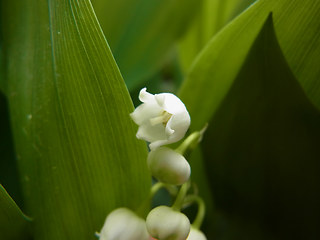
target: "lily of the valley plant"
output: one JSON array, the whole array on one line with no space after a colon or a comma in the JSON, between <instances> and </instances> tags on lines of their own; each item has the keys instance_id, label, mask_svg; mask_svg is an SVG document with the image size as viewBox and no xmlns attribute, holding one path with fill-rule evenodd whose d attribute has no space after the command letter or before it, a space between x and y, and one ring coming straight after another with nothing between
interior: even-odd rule
<instances>
[{"instance_id":1,"label":"lily of the valley plant","mask_svg":"<svg viewBox=\"0 0 320 240\"><path fill-rule=\"evenodd\" d=\"M137 138L150 142L150 150L147 161L151 173L158 181L150 190L150 200L158 190L163 187L172 187L177 188L177 194L175 194L175 200L173 206L160 206L153 208L145 218L132 210L125 208L118 208L111 212L107 217L99 236L101 240L146 240L150 239L165 240L206 240L205 235L199 230L204 216L204 205L198 196L188 195L190 187L190 178L191 170L189 164L183 155L187 149L200 141L203 131L192 133L176 150L172 149L165 145L177 142L184 137L190 125L190 116L185 106L178 97L170 93L164 93L152 95L144 88L140 91L139 98L142 103L130 116L139 127L137 134ZM198 214L192 225L187 216L181 212L188 198L192 197L198 204ZM150 206L141 206L148 208Z\"/></svg>"},{"instance_id":2,"label":"lily of the valley plant","mask_svg":"<svg viewBox=\"0 0 320 240\"><path fill-rule=\"evenodd\" d=\"M311 240L320 239L320 146L320 0L23 0L0 0L0 240L203 240L207 238L211 240L267 240L272 239Z\"/></svg>"}]
</instances>

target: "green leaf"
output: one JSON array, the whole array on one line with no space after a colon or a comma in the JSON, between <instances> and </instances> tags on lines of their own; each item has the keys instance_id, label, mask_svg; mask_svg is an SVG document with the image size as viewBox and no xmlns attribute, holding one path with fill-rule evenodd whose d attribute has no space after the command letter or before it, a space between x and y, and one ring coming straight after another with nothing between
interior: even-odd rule
<instances>
[{"instance_id":1,"label":"green leaf","mask_svg":"<svg viewBox=\"0 0 320 240\"><path fill-rule=\"evenodd\" d=\"M244 9L254 2L256 0L204 0L199 3L201 5L201 9L190 25L187 32L184 37L180 40L179 45L179 52L181 64L185 72L188 71L190 66L194 59L197 55L213 36Z\"/></svg>"},{"instance_id":2,"label":"green leaf","mask_svg":"<svg viewBox=\"0 0 320 240\"><path fill-rule=\"evenodd\" d=\"M165 62L173 48L177 39L185 30L200 5L198 0L164 0L158 1L142 0L136 1L132 0L110 1L94 0L93 3L97 12L98 18L106 35L117 62L121 70L129 90L134 90L158 70Z\"/></svg>"},{"instance_id":3,"label":"green leaf","mask_svg":"<svg viewBox=\"0 0 320 240\"><path fill-rule=\"evenodd\" d=\"M7 25L3 26L4 46L6 50L8 94L15 145L28 212L34 219L35 240L95 239L94 233L100 230L107 214L115 207L124 206L136 209L148 194L151 180L146 166L147 149L145 143L136 139L135 134L137 128L128 116L133 110L133 105L121 75L98 23L89 0L22 1L14 1L3 1L3 17Z\"/></svg>"},{"instance_id":4,"label":"green leaf","mask_svg":"<svg viewBox=\"0 0 320 240\"><path fill-rule=\"evenodd\" d=\"M0 151L0 182L6 189L15 200L15 201L21 208L23 205L19 175L17 167L17 163L14 150L12 133L10 123L10 119L8 109L8 104L5 97L0 92Z\"/></svg>"},{"instance_id":5,"label":"green leaf","mask_svg":"<svg viewBox=\"0 0 320 240\"><path fill-rule=\"evenodd\" d=\"M30 220L23 214L19 208L6 191L0 183L0 239L17 240L22 240L26 239L26 240L30 238L29 229L29 224Z\"/></svg>"},{"instance_id":6,"label":"green leaf","mask_svg":"<svg viewBox=\"0 0 320 240\"><path fill-rule=\"evenodd\" d=\"M251 7L232 22L210 41L203 51L197 58L184 83L180 92L180 96L187 106L193 121L192 125L193 129L201 129L204 124L210 119L219 106L232 85L235 78L241 67L248 52L262 25L268 14L272 11L275 21L275 28L279 41L280 45L289 64L294 74L303 87L308 96L316 106L320 107L320 90L319 83L320 69L318 66L320 51L320 41L319 34L320 22L318 18L320 7L320 2L315 0L297 1L283 0L285 1L269 0L260 0Z\"/></svg>"},{"instance_id":7,"label":"green leaf","mask_svg":"<svg viewBox=\"0 0 320 240\"><path fill-rule=\"evenodd\" d=\"M1 44L0 47L0 93L5 94L6 90L6 86L4 74L4 67L3 50Z\"/></svg>"},{"instance_id":8,"label":"green leaf","mask_svg":"<svg viewBox=\"0 0 320 240\"><path fill-rule=\"evenodd\" d=\"M210 126L203 142L204 158L210 173L209 177L217 208L224 213L230 225L225 230L226 239L233 239L240 235L246 236L250 239L318 239L320 235L318 225L320 214L319 206L320 197L319 193L320 177L319 173L320 165L319 159L320 153L319 147L320 133L320 112L312 105L290 69L282 53L276 38L272 23L273 18L269 17L250 50L242 67L226 96L210 122ZM252 226L258 225L257 235L253 236ZM234 230L233 225L239 227Z\"/></svg>"}]
</instances>

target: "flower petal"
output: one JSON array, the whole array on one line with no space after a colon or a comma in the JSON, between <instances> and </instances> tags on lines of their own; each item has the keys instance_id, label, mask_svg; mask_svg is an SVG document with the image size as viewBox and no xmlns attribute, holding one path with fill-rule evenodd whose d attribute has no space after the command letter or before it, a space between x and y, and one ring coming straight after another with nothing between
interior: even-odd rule
<instances>
[{"instance_id":1,"label":"flower petal","mask_svg":"<svg viewBox=\"0 0 320 240\"><path fill-rule=\"evenodd\" d=\"M145 221L129 209L125 208L118 208L110 213L107 218L101 231L100 236L100 240L124 240L122 239L131 240L149 240L149 235L147 231Z\"/></svg>"},{"instance_id":2,"label":"flower petal","mask_svg":"<svg viewBox=\"0 0 320 240\"><path fill-rule=\"evenodd\" d=\"M146 89L147 88L144 88L140 90L139 96L139 100L144 103L150 101L154 100L155 98L155 96L154 95L147 92Z\"/></svg>"},{"instance_id":3,"label":"flower petal","mask_svg":"<svg viewBox=\"0 0 320 240\"><path fill-rule=\"evenodd\" d=\"M169 140L172 141L178 141L182 139L187 131L190 125L190 117L188 113L189 112L180 112L180 113L173 115L168 122L166 126L166 128L174 130L174 134L170 135L169 136Z\"/></svg>"},{"instance_id":4,"label":"flower petal","mask_svg":"<svg viewBox=\"0 0 320 240\"><path fill-rule=\"evenodd\" d=\"M174 115L178 113L187 111L185 106L181 100L173 94L169 93L163 93L165 96L165 101L163 106L164 110Z\"/></svg>"},{"instance_id":5,"label":"flower petal","mask_svg":"<svg viewBox=\"0 0 320 240\"><path fill-rule=\"evenodd\" d=\"M162 240L168 239L177 240L185 240L189 234L190 228L190 223L188 218L183 214L179 212L175 211L170 208L166 206L159 206L150 211L147 217L146 221L147 229L151 236L157 239Z\"/></svg>"},{"instance_id":6,"label":"flower petal","mask_svg":"<svg viewBox=\"0 0 320 240\"><path fill-rule=\"evenodd\" d=\"M139 98L143 103L138 107L130 115L134 122L140 126L136 136L140 139L150 142L150 148L153 149L160 146L176 142L183 138L190 124L190 117L184 105L178 97L170 93L164 93L153 95L147 92L145 87L140 91Z\"/></svg>"},{"instance_id":7,"label":"flower petal","mask_svg":"<svg viewBox=\"0 0 320 240\"><path fill-rule=\"evenodd\" d=\"M165 140L159 140L152 142L149 144L149 148L152 150L154 150L159 147L165 145L170 144L170 141L169 143L167 139Z\"/></svg>"},{"instance_id":8,"label":"flower petal","mask_svg":"<svg viewBox=\"0 0 320 240\"><path fill-rule=\"evenodd\" d=\"M163 107L164 103L165 103L166 95L167 94L156 94L155 97L155 99L159 105L159 106Z\"/></svg>"},{"instance_id":9,"label":"flower petal","mask_svg":"<svg viewBox=\"0 0 320 240\"><path fill-rule=\"evenodd\" d=\"M191 228L188 238L186 239L189 240L207 240L206 236L199 230L192 227Z\"/></svg>"},{"instance_id":10,"label":"flower petal","mask_svg":"<svg viewBox=\"0 0 320 240\"><path fill-rule=\"evenodd\" d=\"M137 125L141 125L148 122L150 119L156 117L160 115L162 111L162 108L153 100L146 104L142 104L136 108L134 112L130 114L130 115L133 120Z\"/></svg>"},{"instance_id":11,"label":"flower petal","mask_svg":"<svg viewBox=\"0 0 320 240\"><path fill-rule=\"evenodd\" d=\"M156 125L158 126L153 126L149 123L150 124L145 124L140 126L136 135L137 138L140 139L150 142L154 142L160 140L164 140L165 142L167 138L165 134L164 127L162 124Z\"/></svg>"}]
</instances>

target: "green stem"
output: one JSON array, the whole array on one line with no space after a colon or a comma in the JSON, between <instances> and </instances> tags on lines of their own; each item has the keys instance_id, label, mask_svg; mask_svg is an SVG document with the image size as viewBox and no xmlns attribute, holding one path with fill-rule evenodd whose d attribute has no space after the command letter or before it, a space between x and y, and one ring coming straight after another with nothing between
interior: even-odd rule
<instances>
[{"instance_id":1,"label":"green stem","mask_svg":"<svg viewBox=\"0 0 320 240\"><path fill-rule=\"evenodd\" d=\"M192 224L193 227L197 229L201 229L200 228L204 219L205 213L205 204L202 198L196 195L190 195L184 200L187 202L196 202L198 206L198 211L195 219L193 223Z\"/></svg>"},{"instance_id":2,"label":"green stem","mask_svg":"<svg viewBox=\"0 0 320 240\"><path fill-rule=\"evenodd\" d=\"M204 133L207 128L207 123L202 130L193 132L193 133L189 135L175 151L181 154L181 155L185 155L185 154L189 149L191 150L195 149L195 148L202 139Z\"/></svg>"},{"instance_id":3,"label":"green stem","mask_svg":"<svg viewBox=\"0 0 320 240\"><path fill-rule=\"evenodd\" d=\"M177 189L173 189L172 186L169 185L161 182L158 182L152 186L150 190L149 195L142 203L137 209L135 212L140 216L144 218L146 217L146 212L145 210L150 208L150 203L154 196L160 189L165 188L170 192L168 193L172 194L173 191Z\"/></svg>"},{"instance_id":4,"label":"green stem","mask_svg":"<svg viewBox=\"0 0 320 240\"><path fill-rule=\"evenodd\" d=\"M152 199L157 192L162 188L165 187L166 184L165 184L161 182L158 182L152 186L150 191L149 198Z\"/></svg>"},{"instance_id":5,"label":"green stem","mask_svg":"<svg viewBox=\"0 0 320 240\"><path fill-rule=\"evenodd\" d=\"M187 183L184 183L181 187L174 203L172 207L172 209L176 211L180 211L182 207L183 203L190 185L189 182L185 182Z\"/></svg>"},{"instance_id":6,"label":"green stem","mask_svg":"<svg viewBox=\"0 0 320 240\"><path fill-rule=\"evenodd\" d=\"M177 195L178 191L177 187L173 185L160 182L157 182L157 183L153 185L150 191L150 193L149 197L152 199L157 192L162 188L165 188L171 196L173 196Z\"/></svg>"}]
</instances>

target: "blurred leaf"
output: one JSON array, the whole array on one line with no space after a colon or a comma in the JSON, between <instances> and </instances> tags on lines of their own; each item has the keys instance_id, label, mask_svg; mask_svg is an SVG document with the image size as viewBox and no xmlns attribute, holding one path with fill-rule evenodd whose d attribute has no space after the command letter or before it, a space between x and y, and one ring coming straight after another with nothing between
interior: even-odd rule
<instances>
[{"instance_id":1,"label":"blurred leaf","mask_svg":"<svg viewBox=\"0 0 320 240\"><path fill-rule=\"evenodd\" d=\"M0 239L7 240L26 240L30 238L28 230L28 224L30 220L25 216L3 187L0 184Z\"/></svg>"},{"instance_id":2,"label":"blurred leaf","mask_svg":"<svg viewBox=\"0 0 320 240\"><path fill-rule=\"evenodd\" d=\"M5 94L6 90L6 86L4 72L4 65L3 54L3 50L0 42L0 93ZM1 22L0 25L1 27ZM0 37L1 39L1 35Z\"/></svg>"},{"instance_id":3,"label":"blurred leaf","mask_svg":"<svg viewBox=\"0 0 320 240\"><path fill-rule=\"evenodd\" d=\"M178 58L177 59L177 55L176 58L172 59L164 64L161 70L157 72L156 73L156 74L149 78L147 82L145 82L139 86L134 90L131 89L130 92L133 102L135 106L136 106L142 103L141 102L138 97L139 95L140 90L145 87L147 88L148 92L153 93L159 93L164 92L175 93L181 84L183 80L183 78Z\"/></svg>"},{"instance_id":4,"label":"blurred leaf","mask_svg":"<svg viewBox=\"0 0 320 240\"><path fill-rule=\"evenodd\" d=\"M320 218L320 196L319 192L320 180L320 151L319 147L320 137L320 112L310 102L292 73L282 53L276 38L270 16L251 48L242 68L234 81L232 86L214 116L211 122L203 143L204 154L211 184L214 192L216 205L227 217L231 223L242 227L235 229L229 226L226 230L227 239L237 239L239 235L246 236L242 239L320 239L320 230L318 226ZM252 235L252 225L258 225L263 234Z\"/></svg>"},{"instance_id":5,"label":"blurred leaf","mask_svg":"<svg viewBox=\"0 0 320 240\"><path fill-rule=\"evenodd\" d=\"M151 181L146 164L147 149L145 143L136 139L135 134L136 129L128 114L134 110L128 92L102 32L97 21L89 0L14 1L2 1L4 18L7 25L3 26L4 46L6 51L8 94L16 150L29 214L34 218L35 240L95 239L94 232L100 230L108 212L117 206L137 207L147 195Z\"/></svg>"},{"instance_id":6,"label":"blurred leaf","mask_svg":"<svg viewBox=\"0 0 320 240\"><path fill-rule=\"evenodd\" d=\"M132 0L107 1L99 0L94 0L93 3L97 12L97 14L110 45L116 60L121 70L128 87L130 91L135 89L156 72L165 62L177 39L184 32L193 16L201 4L199 0L140 0L136 1Z\"/></svg>"},{"instance_id":7,"label":"blurred leaf","mask_svg":"<svg viewBox=\"0 0 320 240\"><path fill-rule=\"evenodd\" d=\"M201 50L216 33L221 29L230 21L242 11L256 0L203 0L202 2L201 9L190 25L187 32L184 36L179 43L180 57L181 65L185 72L188 71L190 66L194 59Z\"/></svg>"},{"instance_id":8,"label":"blurred leaf","mask_svg":"<svg viewBox=\"0 0 320 240\"><path fill-rule=\"evenodd\" d=\"M4 69L3 53L2 40L2 33L0 30L0 92L4 93L5 92ZM2 18L0 14L0 27L2 24ZM2 12L2 6L0 2L0 12Z\"/></svg>"},{"instance_id":9,"label":"blurred leaf","mask_svg":"<svg viewBox=\"0 0 320 240\"><path fill-rule=\"evenodd\" d=\"M23 207L23 203L22 198L20 182L17 166L14 150L13 143L12 134L10 125L9 112L6 99L1 92L0 94L0 182L6 189L15 200L17 204L21 207Z\"/></svg>"},{"instance_id":10,"label":"blurred leaf","mask_svg":"<svg viewBox=\"0 0 320 240\"><path fill-rule=\"evenodd\" d=\"M193 120L192 125L193 129L200 129L212 116L219 106L232 85L234 80L242 65L246 56L264 21L271 10L274 14L275 26L280 45L289 64L294 74L303 87L308 96L316 106L320 107L320 87L319 83L320 73L320 68L318 67L320 51L320 22L319 20L320 2L315 0L297 1L283 0L285 1L269 0L260 0L233 21L217 35L211 40L195 61L191 70L184 83L180 92L180 96L187 106Z\"/></svg>"}]
</instances>

